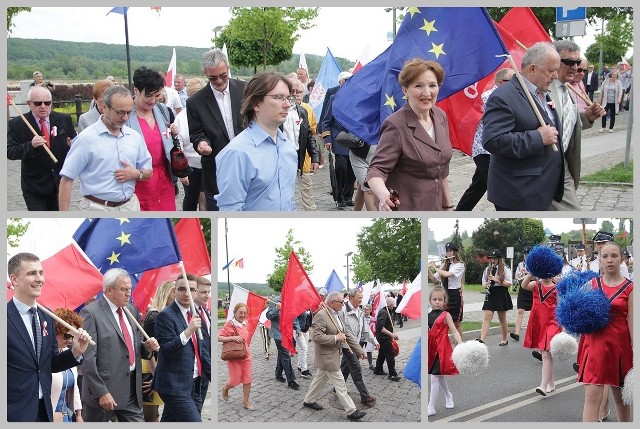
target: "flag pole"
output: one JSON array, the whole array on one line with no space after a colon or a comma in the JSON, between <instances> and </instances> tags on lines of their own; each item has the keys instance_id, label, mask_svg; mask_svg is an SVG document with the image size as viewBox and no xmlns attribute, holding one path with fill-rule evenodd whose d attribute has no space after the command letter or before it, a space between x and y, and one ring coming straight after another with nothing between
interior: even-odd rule
<instances>
[{"instance_id":1,"label":"flag pole","mask_svg":"<svg viewBox=\"0 0 640 429\"><path fill-rule=\"evenodd\" d=\"M231 295L230 284L230 280L229 265L228 267L229 262L228 241L228 227L227 218L225 218L225 248L226 252L227 270L228 295L230 300Z\"/></svg>"},{"instance_id":2,"label":"flag pole","mask_svg":"<svg viewBox=\"0 0 640 429\"><path fill-rule=\"evenodd\" d=\"M128 27L128 23L127 14L125 10L124 17L125 32L126 54L127 61L128 81L128 89L133 92L131 69L130 50L129 40Z\"/></svg>"},{"instance_id":3,"label":"flag pole","mask_svg":"<svg viewBox=\"0 0 640 429\"><path fill-rule=\"evenodd\" d=\"M189 305L191 312L192 316L197 314L196 312L192 294L189 286L186 272L185 270L184 263L181 259L181 261L179 261L179 266L181 270L184 281L185 280L186 284L187 292L189 299ZM198 328L197 331L198 339L201 340L203 339L202 333L200 328Z\"/></svg>"},{"instance_id":4,"label":"flag pole","mask_svg":"<svg viewBox=\"0 0 640 429\"><path fill-rule=\"evenodd\" d=\"M338 332L339 333L344 333L339 327L333 317L328 310L328 309L324 302L321 303L327 315ZM348 343L345 338L344 342L350 352L353 353L353 351Z\"/></svg>"},{"instance_id":5,"label":"flag pole","mask_svg":"<svg viewBox=\"0 0 640 429\"><path fill-rule=\"evenodd\" d=\"M132 314L128 308L129 307L125 306L121 308L123 309L129 319L130 323L132 323L142 334L145 339L145 340L149 340L150 338L143 328Z\"/></svg>"},{"instance_id":6,"label":"flag pole","mask_svg":"<svg viewBox=\"0 0 640 429\"><path fill-rule=\"evenodd\" d=\"M7 98L9 102L14 108L24 122L27 126L34 136L39 136L39 135L28 120L16 105L11 96L7 95ZM54 163L58 163L57 159L51 151L49 147L46 144L42 146Z\"/></svg>"}]
</instances>

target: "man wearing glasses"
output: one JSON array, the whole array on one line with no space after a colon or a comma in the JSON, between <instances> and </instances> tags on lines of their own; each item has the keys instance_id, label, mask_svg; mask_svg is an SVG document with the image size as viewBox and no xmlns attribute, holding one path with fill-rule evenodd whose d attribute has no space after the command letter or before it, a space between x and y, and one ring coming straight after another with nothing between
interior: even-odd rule
<instances>
[{"instance_id":1,"label":"man wearing glasses","mask_svg":"<svg viewBox=\"0 0 640 429\"><path fill-rule=\"evenodd\" d=\"M205 76L210 83L189 98L187 105L187 115L190 138L194 148L202 157L202 178L206 198L207 210L219 210L213 195L218 194L218 187L216 181L216 163L215 158L222 149L237 135L243 130L242 117L240 113L244 90L246 83L240 80L230 78L230 67L226 55L218 47L203 53L203 68Z\"/></svg>"},{"instance_id":2,"label":"man wearing glasses","mask_svg":"<svg viewBox=\"0 0 640 429\"><path fill-rule=\"evenodd\" d=\"M21 160L21 188L28 211L58 211L58 190L60 182L59 174L68 152L71 139L76 138L76 132L70 115L52 111L52 98L50 90L42 86L36 85L29 90L27 104L31 110L24 115L31 126L31 130L19 116L10 120L8 124L7 147L7 155L9 160ZM43 147L46 145L59 162L54 162ZM33 129L39 134L34 136Z\"/></svg>"},{"instance_id":3,"label":"man wearing glasses","mask_svg":"<svg viewBox=\"0 0 640 429\"><path fill-rule=\"evenodd\" d=\"M79 205L80 210L125 211L140 211L140 205L134 191L137 180L148 180L152 174L151 156L144 140L139 133L125 125L133 108L133 99L128 89L121 86L114 86L106 90L103 96L100 120L85 129L75 140L60 172L61 179L59 200L61 211L69 210L73 180L80 177L82 198Z\"/></svg>"},{"instance_id":4,"label":"man wearing glasses","mask_svg":"<svg viewBox=\"0 0 640 429\"><path fill-rule=\"evenodd\" d=\"M279 127L286 121L291 106L294 100L291 96L292 85L284 76L271 72L262 72L257 74L248 82L242 107L243 123L247 128L235 137L216 157L216 165L220 166L216 173L218 193L215 197L220 211L295 211L295 183L297 171L298 157L294 143L288 139Z\"/></svg>"}]
</instances>

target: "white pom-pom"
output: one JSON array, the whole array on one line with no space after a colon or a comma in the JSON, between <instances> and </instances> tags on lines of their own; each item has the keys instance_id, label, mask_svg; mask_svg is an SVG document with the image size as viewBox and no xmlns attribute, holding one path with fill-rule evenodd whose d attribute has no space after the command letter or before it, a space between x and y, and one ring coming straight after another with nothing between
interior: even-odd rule
<instances>
[{"instance_id":1,"label":"white pom-pom","mask_svg":"<svg viewBox=\"0 0 640 429\"><path fill-rule=\"evenodd\" d=\"M562 361L575 358L578 350L578 344L575 338L565 332L560 332L553 337L550 343L550 350L553 360Z\"/></svg>"},{"instance_id":2,"label":"white pom-pom","mask_svg":"<svg viewBox=\"0 0 640 429\"><path fill-rule=\"evenodd\" d=\"M624 383L621 392L622 400L625 405L631 405L633 402L633 367L627 374L624 379Z\"/></svg>"},{"instance_id":3,"label":"white pom-pom","mask_svg":"<svg viewBox=\"0 0 640 429\"><path fill-rule=\"evenodd\" d=\"M485 344L472 340L463 343L455 347L452 354L452 360L461 375L477 375L488 369L489 357L488 349Z\"/></svg>"}]
</instances>

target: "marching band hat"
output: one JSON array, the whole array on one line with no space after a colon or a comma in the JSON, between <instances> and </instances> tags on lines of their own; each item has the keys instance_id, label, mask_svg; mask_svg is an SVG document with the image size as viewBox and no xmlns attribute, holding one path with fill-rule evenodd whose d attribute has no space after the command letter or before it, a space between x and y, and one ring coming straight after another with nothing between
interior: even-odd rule
<instances>
[{"instance_id":1,"label":"marching band hat","mask_svg":"<svg viewBox=\"0 0 640 429\"><path fill-rule=\"evenodd\" d=\"M457 251L459 250L459 245L454 242L448 242L447 244L446 242L445 248L446 250L450 250Z\"/></svg>"},{"instance_id":2,"label":"marching band hat","mask_svg":"<svg viewBox=\"0 0 640 429\"><path fill-rule=\"evenodd\" d=\"M584 251L585 249L585 245L582 243L578 243L575 247L576 250L579 250Z\"/></svg>"},{"instance_id":3,"label":"marching band hat","mask_svg":"<svg viewBox=\"0 0 640 429\"><path fill-rule=\"evenodd\" d=\"M613 241L613 234L609 232L603 231L599 231L594 235L593 240L595 242L606 242Z\"/></svg>"},{"instance_id":4,"label":"marching band hat","mask_svg":"<svg viewBox=\"0 0 640 429\"><path fill-rule=\"evenodd\" d=\"M502 258L502 251L501 253L500 249L493 249L490 253L489 258L496 259Z\"/></svg>"},{"instance_id":5,"label":"marching band hat","mask_svg":"<svg viewBox=\"0 0 640 429\"><path fill-rule=\"evenodd\" d=\"M554 244L557 243L561 241L561 237L558 235L552 234L549 238L549 240L548 240L550 244Z\"/></svg>"}]
</instances>

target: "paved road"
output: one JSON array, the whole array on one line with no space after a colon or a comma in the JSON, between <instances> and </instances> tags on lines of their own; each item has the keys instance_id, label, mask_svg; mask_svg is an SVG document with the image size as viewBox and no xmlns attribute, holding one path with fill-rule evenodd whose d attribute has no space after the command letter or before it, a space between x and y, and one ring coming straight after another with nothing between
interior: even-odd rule
<instances>
[{"instance_id":1,"label":"paved road","mask_svg":"<svg viewBox=\"0 0 640 429\"><path fill-rule=\"evenodd\" d=\"M582 176L587 175L612 166L624 161L624 150L626 142L626 128L629 117L628 112L622 112L616 119L616 129L614 133L599 133L600 125L596 123L593 129L584 130L582 144ZM633 210L633 186L608 184L590 185L582 184L578 190L578 198L582 209L587 211L606 210L629 211ZM471 158L456 151L451 163L449 180L453 201L458 201L470 183L475 167ZM20 189L20 161L7 161L7 210L27 210ZM338 211L330 193L329 162L314 177L314 193L317 209L321 211ZM73 187L71 207L76 210L81 197L78 180ZM487 201L485 196L473 211L494 211L493 205ZM176 207L180 210L183 197L182 188L176 199ZM302 208L299 189L297 189L296 206Z\"/></svg>"},{"instance_id":2,"label":"paved road","mask_svg":"<svg viewBox=\"0 0 640 429\"><path fill-rule=\"evenodd\" d=\"M290 389L284 384L275 380L276 352L275 343L271 344L271 360L265 360L262 348L262 340L257 331L250 346L253 357L253 379L250 399L256 410L248 411L242 405L242 392L240 386L230 390L230 399L227 403L221 399L221 387L228 378L226 363L218 360L218 391L217 398L218 422L349 422L340 406L330 384L327 385L317 402L324 406L324 410L316 411L303 407L302 402L312 380L299 377L299 373L296 369L297 357L293 357L294 371L301 388L297 391ZM421 403L419 387L411 381L402 378L400 382L393 382L382 376L374 376L365 359L362 364L364 380L370 394L378 399L374 407L368 408L361 404L359 394L350 378L347 382L348 392L357 407L367 412L362 422L416 422L420 420L421 412ZM396 368L400 376L408 358L414 347L420 334L420 321L408 321L399 332L400 355L396 359ZM310 341L308 361L310 371L314 374L314 344ZM219 347L212 354L219 357ZM374 362L378 352L373 353Z\"/></svg>"}]
</instances>

